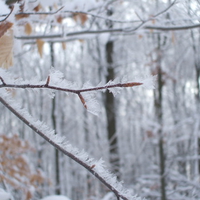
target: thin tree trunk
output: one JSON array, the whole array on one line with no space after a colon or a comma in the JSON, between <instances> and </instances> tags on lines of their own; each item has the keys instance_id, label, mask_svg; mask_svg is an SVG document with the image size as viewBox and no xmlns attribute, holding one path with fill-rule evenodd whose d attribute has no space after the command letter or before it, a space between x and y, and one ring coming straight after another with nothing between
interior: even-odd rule
<instances>
[{"instance_id":1,"label":"thin tree trunk","mask_svg":"<svg viewBox=\"0 0 200 200\"><path fill-rule=\"evenodd\" d=\"M59 164L59 152L56 148L55 150L55 178L56 186L55 193L59 195L60 193L61 195L60 186L60 172L59 167L60 169ZM56 133L56 112L55 114L56 110L56 98L53 98L52 101L52 109L51 116L53 128L55 131L55 135ZM51 62L51 66L54 67L55 60L54 53L54 48L53 43L50 43Z\"/></svg>"},{"instance_id":2,"label":"thin tree trunk","mask_svg":"<svg viewBox=\"0 0 200 200\"><path fill-rule=\"evenodd\" d=\"M116 133L116 113L115 100L113 94L108 91L106 91L105 103L107 119L107 131L110 148L109 146L109 153L110 153L109 157L112 170L117 176L119 179L119 168L120 164L119 160L118 143L118 139ZM106 80L107 82L114 79L115 77L115 71L113 65L113 54L114 42L112 41L108 41L106 45L106 60L108 65L107 69L107 73ZM112 22L108 21L107 22L107 26L110 28L112 28ZM108 15L112 15L112 10L108 10Z\"/></svg>"},{"instance_id":3,"label":"thin tree trunk","mask_svg":"<svg viewBox=\"0 0 200 200\"><path fill-rule=\"evenodd\" d=\"M154 94L154 99L156 115L157 120L159 124L160 128L158 131L159 141L159 147L158 145L159 151L159 160L160 166L159 164L160 170L160 182L161 196L161 200L167 200L166 195L166 189L165 170L165 160L164 145L162 129L163 114L162 111L162 99L163 81L161 65L161 52L160 45L161 47L160 40L160 35L158 35L158 55L157 72L158 74L157 89Z\"/></svg>"}]
</instances>

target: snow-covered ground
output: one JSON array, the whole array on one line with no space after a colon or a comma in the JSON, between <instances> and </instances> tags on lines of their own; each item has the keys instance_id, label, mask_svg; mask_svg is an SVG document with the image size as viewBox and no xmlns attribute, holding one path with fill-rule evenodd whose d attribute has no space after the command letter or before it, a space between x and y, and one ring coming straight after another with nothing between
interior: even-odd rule
<instances>
[{"instance_id":1,"label":"snow-covered ground","mask_svg":"<svg viewBox=\"0 0 200 200\"><path fill-rule=\"evenodd\" d=\"M40 200L70 200L68 197L60 195L50 195L52 196L48 196Z\"/></svg>"}]
</instances>

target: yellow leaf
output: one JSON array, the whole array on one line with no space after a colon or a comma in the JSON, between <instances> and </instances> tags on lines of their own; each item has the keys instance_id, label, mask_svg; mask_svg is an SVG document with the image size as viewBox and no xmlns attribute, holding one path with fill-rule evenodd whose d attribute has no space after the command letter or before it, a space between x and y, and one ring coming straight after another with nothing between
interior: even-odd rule
<instances>
[{"instance_id":1,"label":"yellow leaf","mask_svg":"<svg viewBox=\"0 0 200 200\"><path fill-rule=\"evenodd\" d=\"M38 38L36 42L38 50L38 51L40 55L41 58L43 54L43 49L44 41L39 39Z\"/></svg>"},{"instance_id":2,"label":"yellow leaf","mask_svg":"<svg viewBox=\"0 0 200 200\"><path fill-rule=\"evenodd\" d=\"M25 30L25 32L28 36L29 35L32 33L32 28L30 24L31 23L26 23L25 28L24 26Z\"/></svg>"},{"instance_id":3,"label":"yellow leaf","mask_svg":"<svg viewBox=\"0 0 200 200\"><path fill-rule=\"evenodd\" d=\"M0 39L0 67L6 68L6 69L13 65L13 31L12 29L8 29L6 33L4 33L4 34Z\"/></svg>"}]
</instances>

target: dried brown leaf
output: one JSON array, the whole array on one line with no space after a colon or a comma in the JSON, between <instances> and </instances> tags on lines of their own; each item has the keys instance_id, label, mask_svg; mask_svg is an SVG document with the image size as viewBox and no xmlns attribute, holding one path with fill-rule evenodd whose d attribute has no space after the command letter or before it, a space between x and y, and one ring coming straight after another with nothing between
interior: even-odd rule
<instances>
[{"instance_id":1,"label":"dried brown leaf","mask_svg":"<svg viewBox=\"0 0 200 200\"><path fill-rule=\"evenodd\" d=\"M41 4L39 3L36 7L35 6L33 10L36 12L40 11L42 8Z\"/></svg>"},{"instance_id":2,"label":"dried brown leaf","mask_svg":"<svg viewBox=\"0 0 200 200\"><path fill-rule=\"evenodd\" d=\"M140 34L138 35L139 39L142 39L144 37L142 36L144 35Z\"/></svg>"},{"instance_id":3,"label":"dried brown leaf","mask_svg":"<svg viewBox=\"0 0 200 200\"><path fill-rule=\"evenodd\" d=\"M0 37L2 37L6 31L12 27L13 23L7 21L3 21L5 22L0 23Z\"/></svg>"},{"instance_id":4,"label":"dried brown leaf","mask_svg":"<svg viewBox=\"0 0 200 200\"><path fill-rule=\"evenodd\" d=\"M13 30L9 29L0 39L0 67L6 68L6 69L13 65Z\"/></svg>"},{"instance_id":5,"label":"dried brown leaf","mask_svg":"<svg viewBox=\"0 0 200 200\"><path fill-rule=\"evenodd\" d=\"M85 41L83 39L79 39L79 42L83 43Z\"/></svg>"},{"instance_id":6,"label":"dried brown leaf","mask_svg":"<svg viewBox=\"0 0 200 200\"><path fill-rule=\"evenodd\" d=\"M32 25L31 27L30 23L26 23L25 28L24 26L25 30L25 32L28 36L29 35L32 33Z\"/></svg>"},{"instance_id":7,"label":"dried brown leaf","mask_svg":"<svg viewBox=\"0 0 200 200\"><path fill-rule=\"evenodd\" d=\"M176 40L176 37L174 32L172 32L171 39L173 44L175 44Z\"/></svg>"},{"instance_id":8,"label":"dried brown leaf","mask_svg":"<svg viewBox=\"0 0 200 200\"><path fill-rule=\"evenodd\" d=\"M15 14L15 19L18 20L24 18L28 18L29 16L29 14L17 14L16 16Z\"/></svg>"},{"instance_id":9,"label":"dried brown leaf","mask_svg":"<svg viewBox=\"0 0 200 200\"><path fill-rule=\"evenodd\" d=\"M38 51L40 55L41 59L43 55L43 46L45 42L43 40L37 39L36 43L37 45Z\"/></svg>"},{"instance_id":10,"label":"dried brown leaf","mask_svg":"<svg viewBox=\"0 0 200 200\"><path fill-rule=\"evenodd\" d=\"M84 25L88 18L88 16L86 14L82 13L78 13L73 15L73 19L77 22L80 20L81 24Z\"/></svg>"},{"instance_id":11,"label":"dried brown leaf","mask_svg":"<svg viewBox=\"0 0 200 200\"><path fill-rule=\"evenodd\" d=\"M64 42L62 42L62 49L65 50L66 50L66 43Z\"/></svg>"},{"instance_id":12,"label":"dried brown leaf","mask_svg":"<svg viewBox=\"0 0 200 200\"><path fill-rule=\"evenodd\" d=\"M56 21L61 24L63 19L63 18L60 14L58 17L57 15Z\"/></svg>"},{"instance_id":13,"label":"dried brown leaf","mask_svg":"<svg viewBox=\"0 0 200 200\"><path fill-rule=\"evenodd\" d=\"M32 187L36 188L45 181L44 177L42 175L39 170L37 170L33 171L33 170L30 166L29 162L25 159L23 155L28 151L32 150L32 148L27 141L25 141L19 138L18 135L13 135L12 137L5 135L0 135L0 164L2 173L0 173L0 183L1 181L5 182L10 185L16 189L19 189L23 191L26 195L26 199L31 199L31 191L28 189Z\"/></svg>"},{"instance_id":14,"label":"dried brown leaf","mask_svg":"<svg viewBox=\"0 0 200 200\"><path fill-rule=\"evenodd\" d=\"M26 200L30 200L32 197L32 193L29 191L27 191L26 196Z\"/></svg>"},{"instance_id":15,"label":"dried brown leaf","mask_svg":"<svg viewBox=\"0 0 200 200\"><path fill-rule=\"evenodd\" d=\"M88 18L86 14L80 13L79 15L81 22L82 25L84 25Z\"/></svg>"}]
</instances>

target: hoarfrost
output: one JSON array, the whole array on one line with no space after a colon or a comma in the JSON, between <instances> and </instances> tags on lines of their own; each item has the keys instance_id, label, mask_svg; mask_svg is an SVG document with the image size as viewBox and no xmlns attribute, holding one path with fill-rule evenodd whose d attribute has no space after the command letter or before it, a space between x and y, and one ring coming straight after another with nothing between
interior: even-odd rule
<instances>
[{"instance_id":1,"label":"hoarfrost","mask_svg":"<svg viewBox=\"0 0 200 200\"><path fill-rule=\"evenodd\" d=\"M88 112L89 112L95 115L98 115L100 111L100 106L97 100L96 99L96 94L95 96L96 91L91 91L93 92L82 93L82 95L86 103L87 108ZM82 89L86 89L93 88L92 84L88 81L83 85Z\"/></svg>"},{"instance_id":2,"label":"hoarfrost","mask_svg":"<svg viewBox=\"0 0 200 200\"><path fill-rule=\"evenodd\" d=\"M99 88L97 87L104 87L106 85L102 82L101 82L95 87ZM103 92L104 92L107 90L105 89L100 90Z\"/></svg>"},{"instance_id":3,"label":"hoarfrost","mask_svg":"<svg viewBox=\"0 0 200 200\"><path fill-rule=\"evenodd\" d=\"M150 76L140 81L143 83L143 87L147 89L155 89L155 84L157 79L157 75L153 76Z\"/></svg>"},{"instance_id":4,"label":"hoarfrost","mask_svg":"<svg viewBox=\"0 0 200 200\"><path fill-rule=\"evenodd\" d=\"M122 88L120 87L115 87L111 88L108 88L108 90L115 96L119 94L121 92ZM111 80L104 86L106 86L109 87L108 86L116 84L119 84L120 82L119 78L115 78L113 81Z\"/></svg>"},{"instance_id":5,"label":"hoarfrost","mask_svg":"<svg viewBox=\"0 0 200 200\"><path fill-rule=\"evenodd\" d=\"M123 187L122 182L118 182L116 176L109 172L106 168L103 160L101 159L97 161L96 161L92 158L84 151L79 151L77 148L66 142L64 137L61 137L57 134L56 136L54 130L50 129L47 125L40 121L33 118L26 110L27 109L21 109L20 106L13 101L8 93L3 90L0 90L1 97L3 97L9 105L13 113L18 116L18 117L22 115L23 119L22 121L31 127L35 127L35 131L47 141L61 150L67 155L71 158L75 160L80 164L83 166L94 166L96 167L92 168L94 176L96 174L97 174L101 177L109 184L113 187L112 188L117 190L119 194L125 196L127 199L132 200L139 200L139 199L132 195L132 191L128 190Z\"/></svg>"},{"instance_id":6,"label":"hoarfrost","mask_svg":"<svg viewBox=\"0 0 200 200\"><path fill-rule=\"evenodd\" d=\"M98 115L100 112L100 105L96 99L95 93L93 92L88 92L86 93L82 93L82 95L86 103L88 112L93 113L91 114Z\"/></svg>"},{"instance_id":7,"label":"hoarfrost","mask_svg":"<svg viewBox=\"0 0 200 200\"><path fill-rule=\"evenodd\" d=\"M76 84L66 80L64 77L64 75L61 71L55 70L53 67L50 71L50 75L49 73L50 79L50 85L63 88L71 88L76 89L74 88L78 86Z\"/></svg>"}]
</instances>

